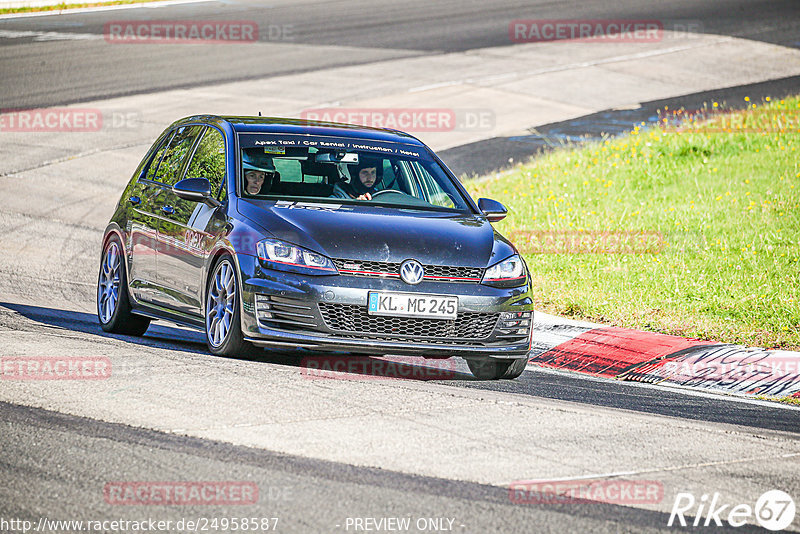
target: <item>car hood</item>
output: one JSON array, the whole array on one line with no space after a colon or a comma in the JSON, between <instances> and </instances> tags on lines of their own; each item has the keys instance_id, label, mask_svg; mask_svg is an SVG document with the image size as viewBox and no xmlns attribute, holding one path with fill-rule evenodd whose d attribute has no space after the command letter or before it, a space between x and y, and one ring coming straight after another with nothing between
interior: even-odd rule
<instances>
[{"instance_id":1,"label":"car hood","mask_svg":"<svg viewBox=\"0 0 800 534\"><path fill-rule=\"evenodd\" d=\"M277 238L326 255L332 258L371 261L401 262L412 257L425 264L473 267L484 267L513 254L513 247L493 229L490 223L483 217L428 211L371 206L302 202L247 200L238 201L238 211L249 220Z\"/></svg>"}]
</instances>

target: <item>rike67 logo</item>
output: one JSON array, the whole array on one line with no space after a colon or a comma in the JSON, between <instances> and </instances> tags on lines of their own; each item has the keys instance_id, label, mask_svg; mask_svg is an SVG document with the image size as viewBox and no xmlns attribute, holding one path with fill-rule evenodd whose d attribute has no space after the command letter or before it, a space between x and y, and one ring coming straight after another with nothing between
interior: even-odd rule
<instances>
[{"instance_id":1,"label":"rike67 logo","mask_svg":"<svg viewBox=\"0 0 800 534\"><path fill-rule=\"evenodd\" d=\"M740 527L748 523L753 523L753 519L762 527L768 530L775 531L783 530L793 523L796 511L794 499L788 494L779 490L770 490L761 495L756 502L754 507L745 503L733 505L729 503L724 505L719 493L715 492L709 500L709 495L703 494L698 501L692 493L677 493L668 522L668 526L692 527L703 526L722 526L726 523L732 527ZM693 522L690 516L694 516ZM685 514L689 516L688 520Z\"/></svg>"}]
</instances>

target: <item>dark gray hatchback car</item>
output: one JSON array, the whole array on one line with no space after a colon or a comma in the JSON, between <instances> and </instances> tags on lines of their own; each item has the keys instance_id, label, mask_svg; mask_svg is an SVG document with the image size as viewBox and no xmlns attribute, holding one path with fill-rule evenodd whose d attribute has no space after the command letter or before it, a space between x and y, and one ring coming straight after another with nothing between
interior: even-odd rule
<instances>
[{"instance_id":1,"label":"dark gray hatchback car","mask_svg":"<svg viewBox=\"0 0 800 534\"><path fill-rule=\"evenodd\" d=\"M234 356L260 348L295 348L363 354L403 354L432 358L463 357L478 379L515 378L524 370L531 344L533 313L530 278L524 261L511 243L491 227L507 213L500 203L487 199L473 200L437 156L419 140L403 132L339 124L259 117L194 116L175 122L155 141L129 182L104 233L97 300L99 321L105 331L141 336L153 319L163 319L204 330L211 353Z\"/></svg>"}]
</instances>

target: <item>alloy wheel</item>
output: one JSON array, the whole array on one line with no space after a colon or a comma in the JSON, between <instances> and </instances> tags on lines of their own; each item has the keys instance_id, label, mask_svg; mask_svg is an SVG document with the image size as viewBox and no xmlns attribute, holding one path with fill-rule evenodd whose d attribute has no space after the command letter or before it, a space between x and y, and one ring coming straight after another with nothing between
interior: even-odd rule
<instances>
[{"instance_id":1,"label":"alloy wheel","mask_svg":"<svg viewBox=\"0 0 800 534\"><path fill-rule=\"evenodd\" d=\"M120 251L116 242L111 241L105 251L101 268L98 285L98 309L100 318L103 323L110 322L117 308L119 300L120 283L121 261Z\"/></svg>"},{"instance_id":2,"label":"alloy wheel","mask_svg":"<svg viewBox=\"0 0 800 534\"><path fill-rule=\"evenodd\" d=\"M231 264L226 260L222 260L215 269L206 304L206 327L210 344L217 347L223 344L230 330L233 321L236 292L236 286L235 275Z\"/></svg>"}]
</instances>

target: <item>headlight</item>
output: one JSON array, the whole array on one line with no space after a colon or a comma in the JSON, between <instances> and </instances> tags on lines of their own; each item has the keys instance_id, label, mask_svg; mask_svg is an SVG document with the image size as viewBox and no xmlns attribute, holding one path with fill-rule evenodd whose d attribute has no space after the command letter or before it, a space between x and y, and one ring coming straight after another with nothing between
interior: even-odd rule
<instances>
[{"instance_id":1,"label":"headlight","mask_svg":"<svg viewBox=\"0 0 800 534\"><path fill-rule=\"evenodd\" d=\"M332 261L327 257L297 246L275 239L267 239L257 243L257 254L260 260L269 267L275 269L314 275L323 275L338 274L338 271Z\"/></svg>"},{"instance_id":2,"label":"headlight","mask_svg":"<svg viewBox=\"0 0 800 534\"><path fill-rule=\"evenodd\" d=\"M519 255L514 255L488 268L483 276L482 283L488 285L496 287L515 287L523 285L527 280L526 271L524 263Z\"/></svg>"}]
</instances>

